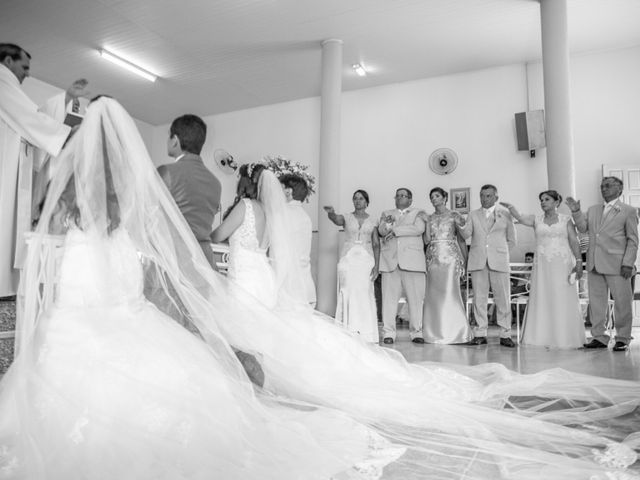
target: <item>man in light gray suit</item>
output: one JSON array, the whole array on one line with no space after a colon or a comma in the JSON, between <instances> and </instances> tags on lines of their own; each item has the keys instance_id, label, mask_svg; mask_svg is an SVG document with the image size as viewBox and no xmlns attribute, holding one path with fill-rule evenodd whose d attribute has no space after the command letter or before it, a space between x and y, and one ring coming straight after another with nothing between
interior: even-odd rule
<instances>
[{"instance_id":1,"label":"man in light gray suit","mask_svg":"<svg viewBox=\"0 0 640 480\"><path fill-rule=\"evenodd\" d=\"M383 343L393 344L396 337L396 315L398 302L403 290L407 299L410 319L410 336L413 343L424 343L422 332L422 315L425 290L425 280L426 265L422 235L425 230L425 222L418 216L419 210L410 207L412 200L412 192L406 188L399 188L396 192L395 201L396 209L385 211L382 215L378 229L381 239L379 269L382 275Z\"/></svg>"},{"instance_id":2,"label":"man in light gray suit","mask_svg":"<svg viewBox=\"0 0 640 480\"><path fill-rule=\"evenodd\" d=\"M615 303L614 313L616 332L614 351L626 351L631 338L633 293L630 280L633 274L638 248L638 217L636 209L620 201L619 198L623 191L623 181L616 177L604 177L601 183L601 194L604 200L604 205L596 205L589 208L586 214L581 211L580 202L570 197L565 200L571 210L578 232L589 234L589 246L587 254L588 287L592 340L583 346L587 348L608 348L609 338L606 332L606 322L609 291Z\"/></svg>"},{"instance_id":3,"label":"man in light gray suit","mask_svg":"<svg viewBox=\"0 0 640 480\"><path fill-rule=\"evenodd\" d=\"M175 158L175 163L159 166L158 171L199 243L204 254L211 266L215 268L214 256L210 244L210 236L213 226L214 218L220 207L221 183L215 176L204 164L200 154L206 138L207 126L199 116L188 114L177 118L172 122L167 143L167 150L170 157Z\"/></svg>"},{"instance_id":4,"label":"man in light gray suit","mask_svg":"<svg viewBox=\"0 0 640 480\"><path fill-rule=\"evenodd\" d=\"M510 305L509 256L509 249L515 245L516 238L512 217L507 209L496 203L498 199L496 186L491 185L483 185L480 192L481 208L471 212L463 230L463 237L472 238L467 267L471 275L473 290L473 307L475 319L478 325L474 337L468 344L477 345L487 344L487 331L488 327L487 310L489 287L493 291L497 314L497 322L501 329L500 336L500 345L513 348L515 345L511 338L511 325L512 321Z\"/></svg>"}]
</instances>

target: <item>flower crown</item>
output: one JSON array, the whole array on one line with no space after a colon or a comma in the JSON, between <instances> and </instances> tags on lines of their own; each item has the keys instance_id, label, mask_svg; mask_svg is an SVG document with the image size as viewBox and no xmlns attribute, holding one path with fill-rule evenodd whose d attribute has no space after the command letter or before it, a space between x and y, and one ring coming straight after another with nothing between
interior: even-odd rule
<instances>
[{"instance_id":1,"label":"flower crown","mask_svg":"<svg viewBox=\"0 0 640 480\"><path fill-rule=\"evenodd\" d=\"M264 156L262 163L265 167L273 172L276 176L279 179L285 175L292 174L303 178L307 185L309 192L309 196L315 192L315 177L307 171L309 167L298 162L294 162L284 157L277 155L279 156Z\"/></svg>"}]
</instances>

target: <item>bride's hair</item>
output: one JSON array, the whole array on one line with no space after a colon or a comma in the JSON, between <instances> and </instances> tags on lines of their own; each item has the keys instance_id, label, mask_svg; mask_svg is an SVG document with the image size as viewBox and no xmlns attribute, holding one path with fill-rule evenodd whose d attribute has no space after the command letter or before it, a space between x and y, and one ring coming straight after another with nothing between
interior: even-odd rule
<instances>
[{"instance_id":1,"label":"bride's hair","mask_svg":"<svg viewBox=\"0 0 640 480\"><path fill-rule=\"evenodd\" d=\"M261 173L266 169L265 165L258 163L250 163L241 165L238 170L239 178L236 189L236 196L231 206L227 209L223 215L223 220L227 217L236 205L244 198L257 199L258 195L258 183Z\"/></svg>"},{"instance_id":2,"label":"bride's hair","mask_svg":"<svg viewBox=\"0 0 640 480\"><path fill-rule=\"evenodd\" d=\"M104 178L105 209L107 222L106 227L108 234L112 233L120 224L120 207L114 184L104 130L102 126L100 139L96 140L101 143L103 158L103 166L104 170L100 173L98 178ZM63 191L60 196L55 210L59 213L52 220L61 216L64 223L63 227L67 227L72 224L83 230L83 219L80 208L78 204L76 190L76 174L72 173ZM49 225L50 231L56 232L60 230L59 225Z\"/></svg>"}]
</instances>

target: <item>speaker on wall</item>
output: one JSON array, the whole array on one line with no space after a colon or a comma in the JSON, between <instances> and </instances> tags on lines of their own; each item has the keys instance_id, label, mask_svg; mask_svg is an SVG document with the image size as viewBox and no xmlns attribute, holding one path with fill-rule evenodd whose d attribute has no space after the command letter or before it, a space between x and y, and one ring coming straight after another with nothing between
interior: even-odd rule
<instances>
[{"instance_id":1,"label":"speaker on wall","mask_svg":"<svg viewBox=\"0 0 640 480\"><path fill-rule=\"evenodd\" d=\"M530 151L532 157L535 156L535 150L546 146L545 138L544 115L544 110L536 110L527 112L515 113L515 120L518 149L520 151Z\"/></svg>"}]
</instances>

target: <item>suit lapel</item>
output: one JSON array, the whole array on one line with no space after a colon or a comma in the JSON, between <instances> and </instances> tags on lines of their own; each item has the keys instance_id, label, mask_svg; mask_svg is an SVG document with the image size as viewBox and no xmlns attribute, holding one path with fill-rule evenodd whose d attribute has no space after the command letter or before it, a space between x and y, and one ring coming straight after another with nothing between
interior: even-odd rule
<instances>
[{"instance_id":1,"label":"suit lapel","mask_svg":"<svg viewBox=\"0 0 640 480\"><path fill-rule=\"evenodd\" d=\"M604 227L608 225L618 214L620 212L620 208L618 203L617 203L613 206L612 206L610 210L605 217L601 219L601 224L600 229L604 229Z\"/></svg>"}]
</instances>

